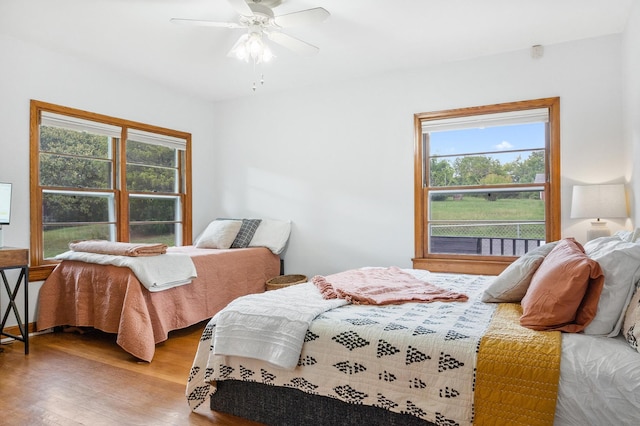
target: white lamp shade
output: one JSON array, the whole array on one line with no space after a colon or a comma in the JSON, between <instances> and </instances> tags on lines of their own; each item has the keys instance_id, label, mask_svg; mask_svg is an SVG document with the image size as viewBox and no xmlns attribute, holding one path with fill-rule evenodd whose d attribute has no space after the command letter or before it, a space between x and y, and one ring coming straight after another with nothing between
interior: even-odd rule
<instances>
[{"instance_id":1,"label":"white lamp shade","mask_svg":"<svg viewBox=\"0 0 640 426\"><path fill-rule=\"evenodd\" d=\"M626 197L624 184L609 184L605 185L577 185L573 187L571 218L617 218L628 217Z\"/></svg>"}]
</instances>

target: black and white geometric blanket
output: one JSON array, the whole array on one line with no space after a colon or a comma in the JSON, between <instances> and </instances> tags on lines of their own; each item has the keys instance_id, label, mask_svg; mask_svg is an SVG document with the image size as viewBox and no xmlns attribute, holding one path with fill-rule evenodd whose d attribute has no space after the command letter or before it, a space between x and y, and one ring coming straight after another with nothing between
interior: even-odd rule
<instances>
[{"instance_id":1,"label":"black and white geometric blanket","mask_svg":"<svg viewBox=\"0 0 640 426\"><path fill-rule=\"evenodd\" d=\"M476 361L479 343L492 317L496 305L479 302L482 292L495 277L485 276L430 273L422 270L406 270L418 278L443 288L469 295L468 302L408 303L382 306L360 305L347 305L322 313L310 324L297 367L291 371L276 368L269 364L249 358L217 356L213 354L212 345L216 324L212 320L204 330L189 378L186 393L192 411L202 406L207 407L208 396L216 391L215 382L222 380L242 380L293 388L312 394L327 396L349 403L370 405L401 413L406 413L437 424L458 425L471 425L473 421L473 396Z\"/></svg>"}]
</instances>

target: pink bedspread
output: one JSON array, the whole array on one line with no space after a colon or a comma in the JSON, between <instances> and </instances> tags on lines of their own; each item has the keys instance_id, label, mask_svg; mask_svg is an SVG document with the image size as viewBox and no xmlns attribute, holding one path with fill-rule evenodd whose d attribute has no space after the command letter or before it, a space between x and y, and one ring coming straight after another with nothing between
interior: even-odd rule
<instances>
[{"instance_id":1,"label":"pink bedspread","mask_svg":"<svg viewBox=\"0 0 640 426\"><path fill-rule=\"evenodd\" d=\"M351 270L327 276L316 276L311 280L318 288L325 299L340 298L345 299L355 304L375 304L380 305L407 302L458 301L464 301L468 299L466 295L441 288L427 282L418 279L396 267L378 268Z\"/></svg>"},{"instance_id":2,"label":"pink bedspread","mask_svg":"<svg viewBox=\"0 0 640 426\"><path fill-rule=\"evenodd\" d=\"M117 343L126 351L143 361L151 361L155 351L155 344L166 340L170 331L183 328L210 318L235 298L248 294L263 292L267 280L280 274L280 258L265 247L223 250L188 247L171 247L170 251L190 254L199 275L192 283L158 292L149 292L128 268L71 261L62 261L54 270L40 289L37 316L37 329L42 330L63 325L92 327L110 333L117 333Z\"/></svg>"}]
</instances>

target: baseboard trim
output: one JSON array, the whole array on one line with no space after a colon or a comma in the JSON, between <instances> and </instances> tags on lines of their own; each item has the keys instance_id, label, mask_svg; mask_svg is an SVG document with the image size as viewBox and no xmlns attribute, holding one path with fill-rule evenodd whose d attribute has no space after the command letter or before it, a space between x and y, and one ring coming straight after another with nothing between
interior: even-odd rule
<instances>
[{"instance_id":1,"label":"baseboard trim","mask_svg":"<svg viewBox=\"0 0 640 426\"><path fill-rule=\"evenodd\" d=\"M6 327L1 331L18 336L21 336L20 329L16 324L15 326L12 326ZM28 325L27 323L28 331L29 335L30 335L36 332L36 324L34 323L29 323ZM5 344L5 340L8 341L12 341L16 339L14 339L10 337L2 335L1 337L0 335L0 341Z\"/></svg>"}]
</instances>

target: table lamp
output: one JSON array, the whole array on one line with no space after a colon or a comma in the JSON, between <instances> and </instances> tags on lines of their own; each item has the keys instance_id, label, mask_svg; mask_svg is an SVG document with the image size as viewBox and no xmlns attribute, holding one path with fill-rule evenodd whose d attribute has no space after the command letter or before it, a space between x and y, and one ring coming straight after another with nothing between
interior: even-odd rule
<instances>
[{"instance_id":1,"label":"table lamp","mask_svg":"<svg viewBox=\"0 0 640 426\"><path fill-rule=\"evenodd\" d=\"M574 185L572 199L571 218L590 218L596 220L591 222L591 228L587 230L587 240L591 240L595 238L612 235L605 221L600 218L628 218L626 197L624 184L599 184L597 185Z\"/></svg>"}]
</instances>

